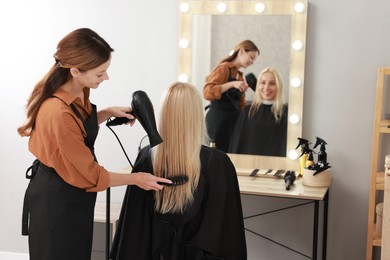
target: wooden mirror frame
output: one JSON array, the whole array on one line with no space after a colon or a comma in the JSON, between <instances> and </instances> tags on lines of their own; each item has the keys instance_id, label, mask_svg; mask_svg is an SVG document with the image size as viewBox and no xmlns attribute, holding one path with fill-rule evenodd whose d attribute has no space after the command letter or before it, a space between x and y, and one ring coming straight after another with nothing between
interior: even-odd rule
<instances>
[{"instance_id":1,"label":"wooden mirror frame","mask_svg":"<svg viewBox=\"0 0 390 260\"><path fill-rule=\"evenodd\" d=\"M191 82L192 62L192 48L191 44L192 36L192 21L193 15L265 15L284 15L291 16L291 34L290 69L289 81L287 85L289 94L288 103L289 108L288 115L289 121L288 125L286 153L288 157L276 157L252 155L234 154L228 154L234 164L238 173L247 171L254 168L261 169L277 169L294 170L299 172L299 159L300 152L296 150L298 139L302 134L303 112L304 81L306 40L307 14L308 5L307 0L277 0L255 1L208 1L198 0L190 1L180 0L179 13L180 22L179 31L179 56L178 70L179 76L178 80L184 82ZM296 118L298 122L292 123L292 116Z\"/></svg>"}]
</instances>

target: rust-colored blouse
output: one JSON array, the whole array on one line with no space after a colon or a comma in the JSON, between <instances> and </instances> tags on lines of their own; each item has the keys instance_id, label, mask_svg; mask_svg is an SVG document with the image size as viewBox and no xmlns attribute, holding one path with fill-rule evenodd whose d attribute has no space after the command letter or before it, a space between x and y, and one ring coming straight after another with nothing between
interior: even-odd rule
<instances>
[{"instance_id":1,"label":"rust-colored blouse","mask_svg":"<svg viewBox=\"0 0 390 260\"><path fill-rule=\"evenodd\" d=\"M84 117L91 115L92 107L89 98L89 89L85 87L84 92L85 99L83 107L81 99L74 96L60 88L54 94L55 98L48 98L40 107L36 120L35 127L31 133L29 141L29 150L36 158L44 164L55 169L64 181L76 187L92 192L105 190L109 184L109 172L97 163L89 149L84 142L84 137L87 135L82 122L76 115L70 106L72 102Z\"/></svg>"},{"instance_id":2,"label":"rust-colored blouse","mask_svg":"<svg viewBox=\"0 0 390 260\"><path fill-rule=\"evenodd\" d=\"M232 78L236 78L239 81L243 81L243 74L230 62L222 62L216 66L209 76L208 74L206 79L206 83L203 89L203 97L207 100L211 101L214 100L220 100L222 95L221 90L221 85L227 83L229 79L229 69ZM245 95L242 95L239 101L239 105L241 110L246 106Z\"/></svg>"}]
</instances>

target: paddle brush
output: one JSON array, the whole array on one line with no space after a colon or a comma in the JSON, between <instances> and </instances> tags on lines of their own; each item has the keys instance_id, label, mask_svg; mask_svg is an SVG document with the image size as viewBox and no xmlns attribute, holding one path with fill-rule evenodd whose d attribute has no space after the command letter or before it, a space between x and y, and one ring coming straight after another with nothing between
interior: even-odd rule
<instances>
[{"instance_id":1,"label":"paddle brush","mask_svg":"<svg viewBox=\"0 0 390 260\"><path fill-rule=\"evenodd\" d=\"M173 182L171 183L157 182L158 184L168 186L177 186L185 184L188 182L188 176L184 175L177 175L179 176L175 176L165 177L165 178L170 180Z\"/></svg>"}]
</instances>

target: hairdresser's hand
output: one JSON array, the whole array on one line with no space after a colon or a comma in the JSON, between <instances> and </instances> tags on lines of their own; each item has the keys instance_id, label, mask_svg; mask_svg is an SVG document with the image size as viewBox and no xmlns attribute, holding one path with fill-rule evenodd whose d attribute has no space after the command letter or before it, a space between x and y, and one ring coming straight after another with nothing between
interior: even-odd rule
<instances>
[{"instance_id":1,"label":"hairdresser's hand","mask_svg":"<svg viewBox=\"0 0 390 260\"><path fill-rule=\"evenodd\" d=\"M230 81L232 82L228 82L222 85L221 92L222 93L224 93L229 90L233 88L235 88L242 92L246 91L248 87L248 84L246 82L242 81Z\"/></svg>"},{"instance_id":2,"label":"hairdresser's hand","mask_svg":"<svg viewBox=\"0 0 390 260\"><path fill-rule=\"evenodd\" d=\"M132 109L131 107L111 107L109 108L112 117L125 117L131 120L128 124L132 125L130 126L134 125L135 121L136 120L134 116L129 113L133 110Z\"/></svg>"},{"instance_id":3,"label":"hairdresser's hand","mask_svg":"<svg viewBox=\"0 0 390 260\"><path fill-rule=\"evenodd\" d=\"M131 126L135 123L135 119L134 116L129 113L133 110L132 109L131 107L110 107L101 110L97 112L98 119L98 123L100 124L112 117L123 117L127 118L131 120L132 121L127 124L130 124Z\"/></svg>"},{"instance_id":4,"label":"hairdresser's hand","mask_svg":"<svg viewBox=\"0 0 390 260\"><path fill-rule=\"evenodd\" d=\"M231 82L233 85L233 87L239 90L241 91L239 92L244 92L248 89L249 85L246 82L242 81L235 81Z\"/></svg>"},{"instance_id":5,"label":"hairdresser's hand","mask_svg":"<svg viewBox=\"0 0 390 260\"><path fill-rule=\"evenodd\" d=\"M133 173L130 175L134 176L134 182L133 184L145 190L156 190L154 191L160 190L165 186L161 185L160 185L156 182L173 183L169 180L164 178L160 178L148 173L140 172L136 172L138 173Z\"/></svg>"}]
</instances>

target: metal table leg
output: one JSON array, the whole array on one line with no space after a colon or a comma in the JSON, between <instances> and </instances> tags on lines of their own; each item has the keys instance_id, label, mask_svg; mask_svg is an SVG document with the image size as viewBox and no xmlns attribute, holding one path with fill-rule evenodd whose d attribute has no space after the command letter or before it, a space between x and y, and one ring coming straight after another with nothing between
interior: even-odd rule
<instances>
[{"instance_id":1,"label":"metal table leg","mask_svg":"<svg viewBox=\"0 0 390 260\"><path fill-rule=\"evenodd\" d=\"M324 200L324 207L323 226L323 232L322 251L322 260L326 260L327 248L327 235L328 217L328 204L329 194L329 190L328 190L325 195Z\"/></svg>"},{"instance_id":2,"label":"metal table leg","mask_svg":"<svg viewBox=\"0 0 390 260\"><path fill-rule=\"evenodd\" d=\"M319 202L320 201L316 200L314 202L314 209L313 234L313 245L312 258L313 260L317 259L317 253L318 235L318 225L319 207Z\"/></svg>"}]
</instances>

